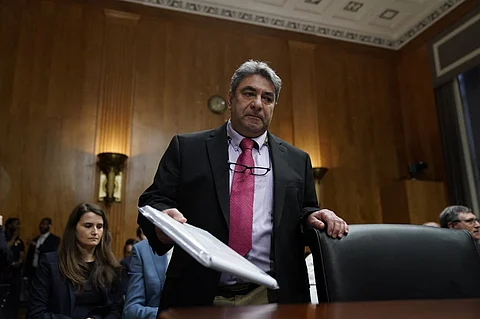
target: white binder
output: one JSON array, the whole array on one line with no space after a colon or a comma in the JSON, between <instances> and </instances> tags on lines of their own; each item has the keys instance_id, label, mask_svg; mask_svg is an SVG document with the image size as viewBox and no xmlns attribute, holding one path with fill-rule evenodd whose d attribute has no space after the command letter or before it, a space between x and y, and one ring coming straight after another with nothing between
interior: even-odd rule
<instances>
[{"instance_id":1,"label":"white binder","mask_svg":"<svg viewBox=\"0 0 480 319\"><path fill-rule=\"evenodd\" d=\"M208 232L197 227L185 223L183 224L175 220L166 214L147 205L143 207L138 208L139 212L158 227L178 245L201 264L206 267L214 269L221 272L227 272L250 282L265 286L271 289L279 289L277 281L272 277L233 250Z\"/></svg>"}]
</instances>

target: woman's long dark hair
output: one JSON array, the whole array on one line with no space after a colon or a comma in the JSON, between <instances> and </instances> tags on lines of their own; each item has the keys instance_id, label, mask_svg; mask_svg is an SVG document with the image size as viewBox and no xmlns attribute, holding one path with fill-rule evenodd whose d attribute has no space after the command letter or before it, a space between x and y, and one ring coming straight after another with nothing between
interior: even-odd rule
<instances>
[{"instance_id":1,"label":"woman's long dark hair","mask_svg":"<svg viewBox=\"0 0 480 319\"><path fill-rule=\"evenodd\" d=\"M106 216L104 212L99 206L93 204L83 203L77 206L71 213L68 220L59 249L59 266L61 274L72 282L76 289L81 291L88 276L89 266L84 260L78 244L76 232L76 227L83 214L90 212L102 217L103 221L103 235L95 249L94 254L95 259L93 272L91 274L92 285L97 291L104 287L118 286L120 279L120 273L121 267L117 258L112 252L110 247L111 237Z\"/></svg>"}]
</instances>

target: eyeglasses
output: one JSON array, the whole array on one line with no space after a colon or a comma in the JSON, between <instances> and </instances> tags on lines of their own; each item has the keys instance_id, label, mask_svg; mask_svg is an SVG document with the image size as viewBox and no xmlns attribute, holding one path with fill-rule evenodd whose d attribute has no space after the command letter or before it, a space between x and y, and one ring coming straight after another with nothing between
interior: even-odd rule
<instances>
[{"instance_id":1,"label":"eyeglasses","mask_svg":"<svg viewBox=\"0 0 480 319\"><path fill-rule=\"evenodd\" d=\"M267 167L258 167L256 166L252 167L230 162L227 162L231 171L239 173L243 173L248 169L252 175L257 176L265 176L271 169L271 162L270 160L270 165L267 169Z\"/></svg>"},{"instance_id":2,"label":"eyeglasses","mask_svg":"<svg viewBox=\"0 0 480 319\"><path fill-rule=\"evenodd\" d=\"M467 224L474 224L476 222L480 222L480 220L477 218L469 218L471 219L461 220L454 220L451 222L465 222Z\"/></svg>"}]
</instances>

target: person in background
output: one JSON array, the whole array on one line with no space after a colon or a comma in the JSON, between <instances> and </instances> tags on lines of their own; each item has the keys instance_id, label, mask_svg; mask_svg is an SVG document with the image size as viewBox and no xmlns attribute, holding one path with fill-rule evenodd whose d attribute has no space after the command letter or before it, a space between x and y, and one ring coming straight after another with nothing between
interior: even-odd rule
<instances>
[{"instance_id":1,"label":"person in background","mask_svg":"<svg viewBox=\"0 0 480 319\"><path fill-rule=\"evenodd\" d=\"M136 234L137 237L136 238L137 242L139 242L143 240L147 239L143 232L144 231L140 228L142 227L137 227Z\"/></svg>"},{"instance_id":2,"label":"person in background","mask_svg":"<svg viewBox=\"0 0 480 319\"><path fill-rule=\"evenodd\" d=\"M121 267L118 260L111 250L111 235L106 215L100 207L94 204L82 203L76 207L69 216L58 252L45 253L40 258L37 273L32 282L27 318L38 319L50 318L55 319L77 318L106 319L121 318L123 302L121 276Z\"/></svg>"},{"instance_id":3,"label":"person in background","mask_svg":"<svg viewBox=\"0 0 480 319\"><path fill-rule=\"evenodd\" d=\"M123 259L130 257L132 253L133 245L137 242L135 239L131 238L126 240L123 251L124 253Z\"/></svg>"},{"instance_id":4,"label":"person in background","mask_svg":"<svg viewBox=\"0 0 480 319\"><path fill-rule=\"evenodd\" d=\"M459 205L454 205L446 207L440 214L439 219L441 228L459 229L463 229L468 231L473 237L477 244L477 248L480 252L480 246L478 242L480 239L480 223L478 217L473 213L471 209L465 206Z\"/></svg>"},{"instance_id":5,"label":"person in background","mask_svg":"<svg viewBox=\"0 0 480 319\"><path fill-rule=\"evenodd\" d=\"M147 240L143 240L134 245L130 265L129 280L124 309L123 314L123 319L133 319L140 318L155 319L157 315L161 292L163 288L168 261L167 254L160 256L154 253Z\"/></svg>"},{"instance_id":6,"label":"person in background","mask_svg":"<svg viewBox=\"0 0 480 319\"><path fill-rule=\"evenodd\" d=\"M12 260L6 271L6 281L10 286L10 291L7 297L5 311L7 319L18 319L18 312L20 304L20 299L22 283L22 271L25 249L24 243L20 237L20 220L17 218L9 218L5 223L5 235L8 246L12 253Z\"/></svg>"},{"instance_id":7,"label":"person in background","mask_svg":"<svg viewBox=\"0 0 480 319\"><path fill-rule=\"evenodd\" d=\"M26 263L25 261L24 277L28 277L29 287L35 274L38 263L39 257L43 254L49 252L57 251L60 243L60 238L50 232L52 224L52 220L49 218L44 218L39 222L39 227L40 235L35 238L30 244L27 254Z\"/></svg>"}]
</instances>

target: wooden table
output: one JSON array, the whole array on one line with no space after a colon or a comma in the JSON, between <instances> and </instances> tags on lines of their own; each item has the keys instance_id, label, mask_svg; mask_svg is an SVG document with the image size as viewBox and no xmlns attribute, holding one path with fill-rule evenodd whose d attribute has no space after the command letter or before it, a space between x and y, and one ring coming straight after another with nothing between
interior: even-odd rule
<instances>
[{"instance_id":1,"label":"wooden table","mask_svg":"<svg viewBox=\"0 0 480 319\"><path fill-rule=\"evenodd\" d=\"M457 300L432 300L398 301L361 302L343 303L336 303L317 305L306 304L298 305L282 305L272 304L260 306L232 307L213 307L172 309L158 315L157 319L214 319L218 318L225 319L297 319L373 319L377 318L388 319L406 318L411 319L480 319L480 299L459 299Z\"/></svg>"}]
</instances>

